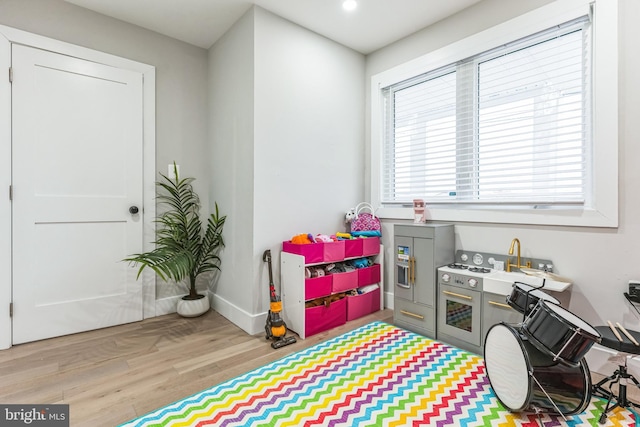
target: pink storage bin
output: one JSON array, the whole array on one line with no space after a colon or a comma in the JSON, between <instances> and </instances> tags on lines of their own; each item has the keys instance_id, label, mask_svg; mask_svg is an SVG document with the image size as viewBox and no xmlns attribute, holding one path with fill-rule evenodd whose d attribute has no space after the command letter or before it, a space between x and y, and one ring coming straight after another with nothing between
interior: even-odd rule
<instances>
[{"instance_id":1,"label":"pink storage bin","mask_svg":"<svg viewBox=\"0 0 640 427\"><path fill-rule=\"evenodd\" d=\"M363 247L362 256L366 256L377 255L380 250L380 237L368 237L361 239L363 242Z\"/></svg>"},{"instance_id":2,"label":"pink storage bin","mask_svg":"<svg viewBox=\"0 0 640 427\"><path fill-rule=\"evenodd\" d=\"M320 243L323 247L322 261L325 262L342 261L345 257L345 240L339 241Z\"/></svg>"},{"instance_id":3,"label":"pink storage bin","mask_svg":"<svg viewBox=\"0 0 640 427\"><path fill-rule=\"evenodd\" d=\"M380 310L380 288L376 289L376 290L355 296L349 296L346 298L347 302L347 321L353 320L374 312Z\"/></svg>"},{"instance_id":4,"label":"pink storage bin","mask_svg":"<svg viewBox=\"0 0 640 427\"><path fill-rule=\"evenodd\" d=\"M321 306L306 308L305 311L305 336L307 337L332 328L345 324L347 315L347 299L345 298L333 302L328 306Z\"/></svg>"},{"instance_id":5,"label":"pink storage bin","mask_svg":"<svg viewBox=\"0 0 640 427\"><path fill-rule=\"evenodd\" d=\"M345 241L323 242L307 244L294 244L289 241L283 241L282 250L286 252L304 256L305 260L305 264L314 264L324 262L342 261L345 257Z\"/></svg>"},{"instance_id":6,"label":"pink storage bin","mask_svg":"<svg viewBox=\"0 0 640 427\"><path fill-rule=\"evenodd\" d=\"M362 257L363 251L363 239L354 239L352 240L345 240L345 258L353 258Z\"/></svg>"},{"instance_id":7,"label":"pink storage bin","mask_svg":"<svg viewBox=\"0 0 640 427\"><path fill-rule=\"evenodd\" d=\"M331 295L332 289L332 276L330 275L320 277L312 278L305 278L305 300L309 300L317 298Z\"/></svg>"},{"instance_id":8,"label":"pink storage bin","mask_svg":"<svg viewBox=\"0 0 640 427\"><path fill-rule=\"evenodd\" d=\"M282 250L286 252L304 256L305 260L305 264L309 264L322 262L323 258L323 244L319 243L307 244L294 244L289 241L284 241L282 245Z\"/></svg>"},{"instance_id":9,"label":"pink storage bin","mask_svg":"<svg viewBox=\"0 0 640 427\"><path fill-rule=\"evenodd\" d=\"M357 288L358 286L358 272L355 270L350 272L338 273L332 274L332 293L338 293Z\"/></svg>"},{"instance_id":10,"label":"pink storage bin","mask_svg":"<svg viewBox=\"0 0 640 427\"><path fill-rule=\"evenodd\" d=\"M371 266L359 269L357 269L358 277L358 287L366 286L372 284L379 283L381 275L380 268L380 264L375 264Z\"/></svg>"}]
</instances>

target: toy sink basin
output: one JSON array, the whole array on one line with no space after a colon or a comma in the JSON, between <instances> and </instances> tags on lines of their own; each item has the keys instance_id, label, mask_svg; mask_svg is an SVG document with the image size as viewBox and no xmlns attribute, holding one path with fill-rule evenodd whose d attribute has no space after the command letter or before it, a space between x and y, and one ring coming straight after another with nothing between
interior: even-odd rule
<instances>
[{"instance_id":1,"label":"toy sink basin","mask_svg":"<svg viewBox=\"0 0 640 427\"><path fill-rule=\"evenodd\" d=\"M494 271L483 277L483 291L494 293L501 295L511 295L513 283L518 282L523 283L538 288L544 284L543 291L549 291L562 292L568 289L572 284L571 280L553 273L545 272L541 270L529 269L524 267L520 269L528 273L519 272Z\"/></svg>"}]
</instances>

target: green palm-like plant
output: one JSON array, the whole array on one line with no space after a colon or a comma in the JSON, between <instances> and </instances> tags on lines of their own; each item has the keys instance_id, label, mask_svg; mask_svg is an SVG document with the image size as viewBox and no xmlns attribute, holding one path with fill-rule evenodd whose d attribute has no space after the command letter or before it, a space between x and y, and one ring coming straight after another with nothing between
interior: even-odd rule
<instances>
[{"instance_id":1,"label":"green palm-like plant","mask_svg":"<svg viewBox=\"0 0 640 427\"><path fill-rule=\"evenodd\" d=\"M159 188L158 201L169 208L159 215L155 222L159 224L155 249L149 252L131 255L123 260L140 265L138 279L145 267L149 267L164 280L172 279L177 283L188 277L189 281L189 294L183 297L187 301L204 297L196 292L196 278L203 273L220 269L219 250L225 245L222 234L226 216L220 216L217 202L215 206L215 212L208 217L206 230L204 232L199 214L201 201L191 185L195 178L180 178L174 161L174 179L161 174L162 180L155 183Z\"/></svg>"}]
</instances>

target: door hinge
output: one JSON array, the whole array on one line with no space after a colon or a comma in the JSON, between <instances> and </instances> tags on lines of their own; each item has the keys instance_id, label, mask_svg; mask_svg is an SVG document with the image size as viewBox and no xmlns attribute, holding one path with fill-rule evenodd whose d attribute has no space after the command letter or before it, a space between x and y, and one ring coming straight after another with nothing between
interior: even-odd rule
<instances>
[{"instance_id":1,"label":"door hinge","mask_svg":"<svg viewBox=\"0 0 640 427\"><path fill-rule=\"evenodd\" d=\"M9 67L9 82L12 83L13 81L13 71L12 67Z\"/></svg>"},{"instance_id":2,"label":"door hinge","mask_svg":"<svg viewBox=\"0 0 640 427\"><path fill-rule=\"evenodd\" d=\"M9 188L9 200L12 201L12 195L13 197L12 190L12 185L10 185Z\"/></svg>"},{"instance_id":3,"label":"door hinge","mask_svg":"<svg viewBox=\"0 0 640 427\"><path fill-rule=\"evenodd\" d=\"M9 309L9 316L12 317L13 317L13 304L11 301Z\"/></svg>"}]
</instances>

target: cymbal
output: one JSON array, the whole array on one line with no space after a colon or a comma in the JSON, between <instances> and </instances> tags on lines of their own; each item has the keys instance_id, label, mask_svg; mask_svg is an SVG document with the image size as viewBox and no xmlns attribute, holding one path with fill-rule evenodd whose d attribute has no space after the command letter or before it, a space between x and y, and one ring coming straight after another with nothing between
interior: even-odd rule
<instances>
[{"instance_id":1,"label":"cymbal","mask_svg":"<svg viewBox=\"0 0 640 427\"><path fill-rule=\"evenodd\" d=\"M520 267L520 271L528 275L538 277L545 279L550 279L555 281L568 283L572 283L571 279L558 275L554 273L542 270L525 267Z\"/></svg>"}]
</instances>

